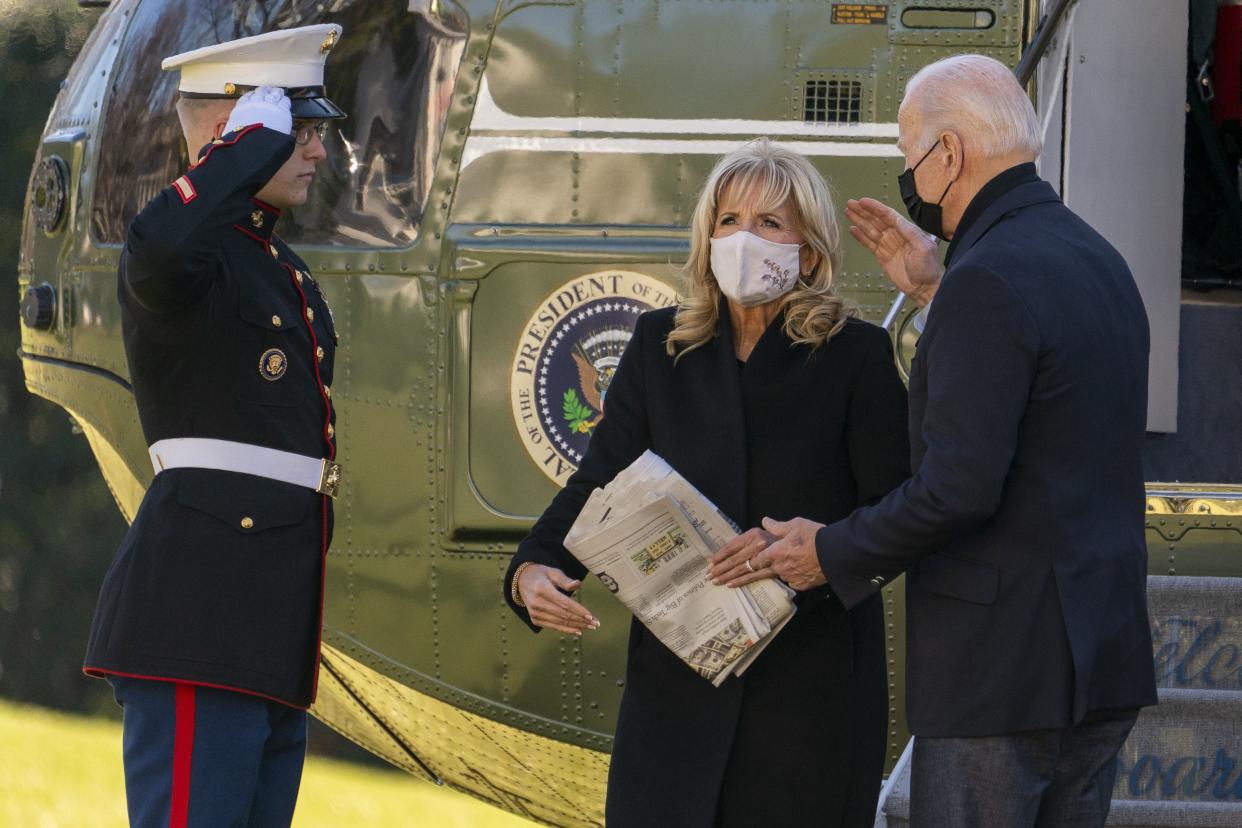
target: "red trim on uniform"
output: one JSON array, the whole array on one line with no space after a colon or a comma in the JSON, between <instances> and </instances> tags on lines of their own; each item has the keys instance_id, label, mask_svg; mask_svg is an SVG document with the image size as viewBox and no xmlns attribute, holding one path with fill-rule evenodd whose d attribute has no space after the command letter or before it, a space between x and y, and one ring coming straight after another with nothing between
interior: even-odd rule
<instances>
[{"instance_id":1,"label":"red trim on uniform","mask_svg":"<svg viewBox=\"0 0 1242 828\"><path fill-rule=\"evenodd\" d=\"M187 176L183 175L174 181L172 185L177 192L184 204L188 204L197 197L197 193L192 183Z\"/></svg>"},{"instance_id":2,"label":"red trim on uniform","mask_svg":"<svg viewBox=\"0 0 1242 828\"><path fill-rule=\"evenodd\" d=\"M254 204L264 210L273 213L279 217L281 214L281 209L267 203L255 197L250 198Z\"/></svg>"},{"instance_id":3,"label":"red trim on uniform","mask_svg":"<svg viewBox=\"0 0 1242 828\"><path fill-rule=\"evenodd\" d=\"M236 133L231 139L223 140L218 144L213 142L199 160L191 165L189 169L193 169L205 163L211 154L217 147L234 145L245 135L264 126L260 123L256 123L242 128L235 131Z\"/></svg>"},{"instance_id":4,"label":"red trim on uniform","mask_svg":"<svg viewBox=\"0 0 1242 828\"><path fill-rule=\"evenodd\" d=\"M232 224L233 228L239 231L253 239L261 243L266 247L270 244L269 240L262 237L254 233L240 224Z\"/></svg>"},{"instance_id":5,"label":"red trim on uniform","mask_svg":"<svg viewBox=\"0 0 1242 828\"><path fill-rule=\"evenodd\" d=\"M320 396L325 408L325 419L322 433L325 440L328 444L329 450L327 459L332 460L335 456L335 446L327 432L327 428L331 420L331 403L324 391L324 385L320 374L319 363L316 352L318 347L317 336L312 324L306 317L306 313L309 306L307 296L301 285L297 282L296 269L287 263L281 262L282 266L288 271L293 286L301 299L302 307L302 320L306 325L310 334L312 351L311 360Z\"/></svg>"},{"instance_id":6,"label":"red trim on uniform","mask_svg":"<svg viewBox=\"0 0 1242 828\"><path fill-rule=\"evenodd\" d=\"M171 802L169 828L186 828L188 818L192 761L195 729L195 711L196 705L195 686L178 682L175 686L175 731L174 736Z\"/></svg>"},{"instance_id":7,"label":"red trim on uniform","mask_svg":"<svg viewBox=\"0 0 1242 828\"><path fill-rule=\"evenodd\" d=\"M299 705L288 700L250 690L223 684L194 680L131 673L115 670L95 667L85 666L82 673L93 678L102 678L109 675L138 679L183 684L222 690L260 698L281 704L288 707L299 710L308 710L310 705Z\"/></svg>"},{"instance_id":8,"label":"red trim on uniform","mask_svg":"<svg viewBox=\"0 0 1242 828\"><path fill-rule=\"evenodd\" d=\"M302 301L302 320L306 325L311 337L311 361L321 399L325 407L325 420L322 433L328 445L327 459L334 460L336 449L332 439L326 430L331 422L331 403L324 391L317 355L318 341L313 325L306 317L308 306L308 299L302 285L298 283L295 269L287 263L282 262L283 267L289 272L291 282ZM312 704L317 696L318 668L322 647L323 612L326 586L326 557L328 549L327 521L328 498L325 494L322 498L321 520L322 536L320 586L320 596L317 629L316 668L314 672L311 696Z\"/></svg>"}]
</instances>

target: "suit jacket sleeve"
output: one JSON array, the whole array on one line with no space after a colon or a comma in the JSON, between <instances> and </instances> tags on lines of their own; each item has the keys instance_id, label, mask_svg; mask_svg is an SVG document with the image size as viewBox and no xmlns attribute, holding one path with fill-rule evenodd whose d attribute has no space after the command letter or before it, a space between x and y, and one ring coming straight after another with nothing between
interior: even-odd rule
<instances>
[{"instance_id":1,"label":"suit jacket sleeve","mask_svg":"<svg viewBox=\"0 0 1242 828\"><path fill-rule=\"evenodd\" d=\"M220 143L209 144L202 150L198 163L149 202L130 224L120 269L122 290L149 312L161 313L183 307L202 297L210 287L216 272L216 234L248 214L249 201L271 178L293 153L293 137L255 124L238 131Z\"/></svg>"},{"instance_id":2,"label":"suit jacket sleeve","mask_svg":"<svg viewBox=\"0 0 1242 828\"><path fill-rule=\"evenodd\" d=\"M532 624L527 610L512 601L512 578L517 567L527 561L561 569L576 580L582 578L588 571L563 545L563 541L592 491L605 485L650 447L651 441L647 418L646 391L643 374L644 342L651 334L645 330L652 320L645 314L639 318L633 335L622 356L606 394L605 415L592 436L582 463L535 524L530 534L520 543L504 578L504 598L520 619L537 632L540 628ZM651 347L663 348L663 343L652 342Z\"/></svg>"},{"instance_id":3,"label":"suit jacket sleeve","mask_svg":"<svg viewBox=\"0 0 1242 828\"><path fill-rule=\"evenodd\" d=\"M896 368L891 340L886 331L874 326L865 329L867 340L860 350L850 393L845 432L849 461L856 486L857 506L873 504L910 476L907 393ZM795 600L802 612L833 596L830 584L798 595Z\"/></svg>"},{"instance_id":4,"label":"suit jacket sleeve","mask_svg":"<svg viewBox=\"0 0 1242 828\"><path fill-rule=\"evenodd\" d=\"M939 550L954 538L981 526L996 512L1016 448L1017 436L1036 371L1039 343L1038 331L1023 301L1000 276L981 266L964 266L955 270L942 286L919 347L918 359L926 361L926 399L921 435L926 451L914 475L878 502L818 531L816 542L818 559L831 587L848 608L858 604L923 557Z\"/></svg>"}]
</instances>

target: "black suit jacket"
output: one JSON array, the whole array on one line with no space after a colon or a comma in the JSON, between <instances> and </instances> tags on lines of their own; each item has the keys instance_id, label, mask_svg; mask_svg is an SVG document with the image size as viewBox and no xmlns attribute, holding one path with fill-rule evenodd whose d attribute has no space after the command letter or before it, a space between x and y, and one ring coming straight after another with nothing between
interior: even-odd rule
<instances>
[{"instance_id":1,"label":"black suit jacket","mask_svg":"<svg viewBox=\"0 0 1242 828\"><path fill-rule=\"evenodd\" d=\"M206 146L198 164L150 201L132 222L120 263L117 288L127 360L146 442L179 437L215 438L265 446L317 458L333 458L335 417L329 398L337 336L329 307L303 261L272 232L280 211L253 198L295 149L292 137L255 125ZM259 476L183 467L156 474L103 582L84 665L91 675L114 674L206 684L267 697L299 708L314 700L319 654L324 564L332 517L330 501L309 489Z\"/></svg>"},{"instance_id":2,"label":"black suit jacket","mask_svg":"<svg viewBox=\"0 0 1242 828\"><path fill-rule=\"evenodd\" d=\"M855 319L819 350L793 345L782 332L783 316L773 321L739 371L727 314L723 313L718 336L675 362L664 350L674 313L669 309L643 314L607 392L606 413L579 468L519 547L504 583L507 600L513 570L524 561L537 561L581 578L585 570L561 544L591 490L604 485L648 448L662 456L741 527L755 526L767 515L781 520L804 514L829 522L882 495L909 473L904 389L895 370L889 338L882 330ZM609 775L607 818L609 826L694 826L770 824L871 825L881 776L887 707L881 610L878 595L847 612L825 587L799 596L799 613L743 677L730 678L718 689L697 675L635 621L631 629L626 679ZM526 610L512 607L528 623Z\"/></svg>"},{"instance_id":3,"label":"black suit jacket","mask_svg":"<svg viewBox=\"0 0 1242 828\"><path fill-rule=\"evenodd\" d=\"M866 599L884 582L908 571L907 705L911 731L922 736L971 736L1068 726L1092 710L1147 705L1156 700L1145 591L1144 488L1141 459L1146 413L1148 325L1139 294L1124 260L1102 237L1064 206L1031 165L1022 165L989 183L991 203L960 234L918 347L909 388L913 477L878 503L820 530L816 538L820 563L834 591L848 607Z\"/></svg>"}]
</instances>

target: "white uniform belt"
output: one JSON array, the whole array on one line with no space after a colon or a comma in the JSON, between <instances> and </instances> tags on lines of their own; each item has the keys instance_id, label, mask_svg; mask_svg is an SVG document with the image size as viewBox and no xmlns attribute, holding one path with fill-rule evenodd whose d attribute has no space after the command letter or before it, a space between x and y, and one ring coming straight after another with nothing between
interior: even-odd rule
<instances>
[{"instance_id":1,"label":"white uniform belt","mask_svg":"<svg viewBox=\"0 0 1242 828\"><path fill-rule=\"evenodd\" d=\"M341 476L341 466L330 460L311 457L266 447L224 440L200 438L170 438L158 441L149 447L149 452L156 474L167 469L192 467L254 475L302 486L334 498L338 495Z\"/></svg>"}]
</instances>

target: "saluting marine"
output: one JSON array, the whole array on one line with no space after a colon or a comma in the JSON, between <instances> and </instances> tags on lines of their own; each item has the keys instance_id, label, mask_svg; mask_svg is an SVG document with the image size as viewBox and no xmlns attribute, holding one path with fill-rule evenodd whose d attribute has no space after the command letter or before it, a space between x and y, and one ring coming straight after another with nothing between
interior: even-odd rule
<instances>
[{"instance_id":1,"label":"saluting marine","mask_svg":"<svg viewBox=\"0 0 1242 828\"><path fill-rule=\"evenodd\" d=\"M162 68L181 70L177 110L188 146L198 161L147 204L130 226L117 277L124 343L140 419L156 474L104 580L84 666L89 675L107 677L124 712L124 759L130 823L138 826L289 825L296 800L306 739L306 710L315 698L322 617L324 561L332 531L332 503L340 481L330 389L337 336L329 307L305 264L273 231L282 209L305 203L317 164L327 156L321 138L328 120L345 116L323 93L323 63L342 32L336 24L275 31L166 58Z\"/></svg>"}]
</instances>

